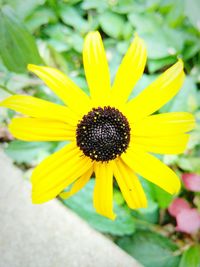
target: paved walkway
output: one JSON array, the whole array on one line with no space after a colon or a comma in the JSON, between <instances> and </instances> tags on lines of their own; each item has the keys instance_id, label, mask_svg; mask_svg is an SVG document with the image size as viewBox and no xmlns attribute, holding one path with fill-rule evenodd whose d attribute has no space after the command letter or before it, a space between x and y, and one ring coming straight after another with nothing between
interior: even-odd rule
<instances>
[{"instance_id":1,"label":"paved walkway","mask_svg":"<svg viewBox=\"0 0 200 267\"><path fill-rule=\"evenodd\" d=\"M56 200L50 202L42 205L32 205L30 198L30 184L22 179L22 173L12 165L11 161L3 153L0 149L0 267L137 267L141 266L137 262L109 240L99 233L89 227L86 223Z\"/></svg>"}]
</instances>

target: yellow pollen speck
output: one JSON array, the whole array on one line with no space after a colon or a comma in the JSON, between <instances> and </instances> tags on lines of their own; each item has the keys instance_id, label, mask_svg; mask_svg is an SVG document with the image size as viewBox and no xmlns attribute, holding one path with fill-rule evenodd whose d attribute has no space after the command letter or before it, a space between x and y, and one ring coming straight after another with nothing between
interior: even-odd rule
<instances>
[{"instance_id":1,"label":"yellow pollen speck","mask_svg":"<svg viewBox=\"0 0 200 267\"><path fill-rule=\"evenodd\" d=\"M99 155L94 155L95 158L99 157L97 156Z\"/></svg>"},{"instance_id":2,"label":"yellow pollen speck","mask_svg":"<svg viewBox=\"0 0 200 267\"><path fill-rule=\"evenodd\" d=\"M86 126L83 126L83 129L86 129Z\"/></svg>"}]
</instances>

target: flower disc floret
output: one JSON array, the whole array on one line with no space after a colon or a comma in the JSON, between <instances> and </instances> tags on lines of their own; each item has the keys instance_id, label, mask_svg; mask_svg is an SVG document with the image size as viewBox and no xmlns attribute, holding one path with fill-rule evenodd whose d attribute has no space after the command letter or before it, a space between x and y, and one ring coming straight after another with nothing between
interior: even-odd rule
<instances>
[{"instance_id":1,"label":"flower disc floret","mask_svg":"<svg viewBox=\"0 0 200 267\"><path fill-rule=\"evenodd\" d=\"M121 155L128 147L130 140L130 127L128 122L125 116L117 109L109 106L94 108L86 115L82 119L77 126L76 135L77 145L83 152L87 156L94 160L102 162L112 160Z\"/></svg>"}]
</instances>

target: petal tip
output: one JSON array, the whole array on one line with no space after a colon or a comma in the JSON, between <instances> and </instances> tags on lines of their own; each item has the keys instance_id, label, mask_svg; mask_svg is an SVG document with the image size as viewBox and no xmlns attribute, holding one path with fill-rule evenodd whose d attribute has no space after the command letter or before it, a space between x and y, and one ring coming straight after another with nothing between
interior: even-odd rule
<instances>
[{"instance_id":1,"label":"petal tip","mask_svg":"<svg viewBox=\"0 0 200 267\"><path fill-rule=\"evenodd\" d=\"M41 70L41 69L46 67L47 66L43 66L32 64L28 64L27 67L28 70L32 72L35 72Z\"/></svg>"},{"instance_id":2,"label":"petal tip","mask_svg":"<svg viewBox=\"0 0 200 267\"><path fill-rule=\"evenodd\" d=\"M10 99L11 101L14 97L15 100L16 96L17 95L12 95L14 96L10 96L1 101L0 102L0 107L7 107L7 105L9 102Z\"/></svg>"},{"instance_id":3,"label":"petal tip","mask_svg":"<svg viewBox=\"0 0 200 267\"><path fill-rule=\"evenodd\" d=\"M135 42L139 42L140 45L144 46L145 50L146 49L146 45L144 39L140 37L138 33L136 31L134 34L134 40Z\"/></svg>"},{"instance_id":4,"label":"petal tip","mask_svg":"<svg viewBox=\"0 0 200 267\"><path fill-rule=\"evenodd\" d=\"M37 65L32 64L28 64L27 67L28 70L31 71L35 69L36 66L37 68Z\"/></svg>"},{"instance_id":5,"label":"petal tip","mask_svg":"<svg viewBox=\"0 0 200 267\"><path fill-rule=\"evenodd\" d=\"M32 204L40 204L45 203L39 199L41 198L39 198L32 193L32 198L31 196L32 202Z\"/></svg>"},{"instance_id":6,"label":"petal tip","mask_svg":"<svg viewBox=\"0 0 200 267\"><path fill-rule=\"evenodd\" d=\"M87 34L85 38L85 39L89 39L92 38L90 39L95 38L99 38L100 37L101 39L101 36L99 32L100 31L91 31L88 33Z\"/></svg>"},{"instance_id":7,"label":"petal tip","mask_svg":"<svg viewBox=\"0 0 200 267\"><path fill-rule=\"evenodd\" d=\"M178 60L176 64L180 66L181 69L185 68L184 67L184 63L182 59L180 58L178 58Z\"/></svg>"},{"instance_id":8,"label":"petal tip","mask_svg":"<svg viewBox=\"0 0 200 267\"><path fill-rule=\"evenodd\" d=\"M148 202L146 197L144 201L141 205L143 209L144 208L147 208L148 206Z\"/></svg>"},{"instance_id":9,"label":"petal tip","mask_svg":"<svg viewBox=\"0 0 200 267\"><path fill-rule=\"evenodd\" d=\"M111 213L113 214L109 214L109 216L107 216L108 218L114 221L116 218L117 217L115 213Z\"/></svg>"},{"instance_id":10,"label":"petal tip","mask_svg":"<svg viewBox=\"0 0 200 267\"><path fill-rule=\"evenodd\" d=\"M43 191L43 194L40 192L33 190L32 191L32 196L31 194L32 203L35 204L42 204L47 202L53 199L55 197L50 196L52 195L45 194Z\"/></svg>"},{"instance_id":11,"label":"petal tip","mask_svg":"<svg viewBox=\"0 0 200 267\"><path fill-rule=\"evenodd\" d=\"M12 119L8 126L8 129L12 134L13 135L12 131L14 122L15 122L15 119Z\"/></svg>"},{"instance_id":12,"label":"petal tip","mask_svg":"<svg viewBox=\"0 0 200 267\"><path fill-rule=\"evenodd\" d=\"M71 195L70 192L61 192L59 195L60 198L64 200L68 199Z\"/></svg>"},{"instance_id":13,"label":"petal tip","mask_svg":"<svg viewBox=\"0 0 200 267\"><path fill-rule=\"evenodd\" d=\"M180 191L181 187L181 183L179 179L178 178L176 185L174 186L174 190L172 191L172 195L178 195Z\"/></svg>"}]
</instances>

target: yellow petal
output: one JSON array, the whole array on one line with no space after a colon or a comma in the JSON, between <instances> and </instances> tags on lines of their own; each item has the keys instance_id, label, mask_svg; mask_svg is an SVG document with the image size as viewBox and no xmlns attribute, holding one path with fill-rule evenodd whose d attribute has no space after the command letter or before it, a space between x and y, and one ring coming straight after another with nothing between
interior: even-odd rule
<instances>
[{"instance_id":1,"label":"yellow petal","mask_svg":"<svg viewBox=\"0 0 200 267\"><path fill-rule=\"evenodd\" d=\"M95 103L95 105L106 105L110 91L110 78L109 69L103 44L101 37L99 33L100 32L91 32L87 34L87 35L84 42L83 54L83 58L85 73L90 91L92 99Z\"/></svg>"},{"instance_id":2,"label":"yellow petal","mask_svg":"<svg viewBox=\"0 0 200 267\"><path fill-rule=\"evenodd\" d=\"M180 181L176 174L168 167L158 159L155 157L145 152L139 150L129 149L126 152L121 155L122 158L127 165L133 170L140 175L144 177L144 178L157 185L166 191L171 194L176 194L179 192L180 188Z\"/></svg>"},{"instance_id":3,"label":"yellow petal","mask_svg":"<svg viewBox=\"0 0 200 267\"><path fill-rule=\"evenodd\" d=\"M82 189L87 183L90 179L91 176L93 172L93 168L90 168L87 172L80 177L77 181L75 181L70 190L71 191L59 193L61 194L59 195L62 199L66 199L70 197Z\"/></svg>"},{"instance_id":4,"label":"yellow petal","mask_svg":"<svg viewBox=\"0 0 200 267\"><path fill-rule=\"evenodd\" d=\"M63 148L57 152L46 158L42 163L37 166L33 172L31 180L32 184L32 201L37 204L45 202L50 200L57 196L63 190L86 172L92 167L92 161L87 157L83 157L81 151L77 148L75 143L71 143Z\"/></svg>"},{"instance_id":5,"label":"yellow petal","mask_svg":"<svg viewBox=\"0 0 200 267\"><path fill-rule=\"evenodd\" d=\"M0 101L0 106L9 108L16 111L29 116L39 118L57 120L65 122L70 124L75 125L77 124L78 118L66 107L56 104L37 98L30 96L20 95L16 95L7 98L1 102Z\"/></svg>"},{"instance_id":6,"label":"yellow petal","mask_svg":"<svg viewBox=\"0 0 200 267\"><path fill-rule=\"evenodd\" d=\"M112 88L111 94L111 98L114 103L115 104L119 104L124 103L127 101L128 97L133 89L133 88L138 81L142 75L145 67L147 57L147 53L145 44L143 40L136 35L126 54L123 59L118 69Z\"/></svg>"},{"instance_id":7,"label":"yellow petal","mask_svg":"<svg viewBox=\"0 0 200 267\"><path fill-rule=\"evenodd\" d=\"M113 212L113 167L112 162L106 163L104 163L96 162L94 166L95 176L94 198L94 206L97 212L102 215L111 219L114 220L116 216Z\"/></svg>"},{"instance_id":8,"label":"yellow petal","mask_svg":"<svg viewBox=\"0 0 200 267\"><path fill-rule=\"evenodd\" d=\"M40 66L29 64L28 66L28 70L34 73L43 80L50 89L62 99L64 103L70 107L73 111L82 114L88 112L90 109L91 102L88 96L71 80L64 74L55 68Z\"/></svg>"},{"instance_id":9,"label":"yellow petal","mask_svg":"<svg viewBox=\"0 0 200 267\"><path fill-rule=\"evenodd\" d=\"M184 152L187 146L189 139L189 135L187 134L183 134L179 135L172 136L152 137L143 137L135 136L137 137L132 136L132 146L145 151L161 154L179 154Z\"/></svg>"},{"instance_id":10,"label":"yellow petal","mask_svg":"<svg viewBox=\"0 0 200 267\"><path fill-rule=\"evenodd\" d=\"M14 118L11 122L9 126L9 129L13 136L14 136L19 139L26 141L49 141L70 140L75 140L76 127L75 129L75 127L60 121L32 118Z\"/></svg>"},{"instance_id":11,"label":"yellow petal","mask_svg":"<svg viewBox=\"0 0 200 267\"><path fill-rule=\"evenodd\" d=\"M195 126L195 119L193 115L189 113L185 112L172 112L170 113L166 113L149 116L142 120L133 124L132 127L132 131L135 137L136 136L162 136L175 135L191 131Z\"/></svg>"},{"instance_id":12,"label":"yellow petal","mask_svg":"<svg viewBox=\"0 0 200 267\"><path fill-rule=\"evenodd\" d=\"M133 209L139 208L143 208L147 207L147 200L143 189L138 178L130 168L119 158L120 159L115 160L114 167L114 175L116 179L124 198L126 201L128 206Z\"/></svg>"},{"instance_id":13,"label":"yellow petal","mask_svg":"<svg viewBox=\"0 0 200 267\"><path fill-rule=\"evenodd\" d=\"M134 122L151 114L160 108L176 95L180 89L184 80L183 63L180 59L179 61L167 70L137 96L128 102L128 103L124 108L124 114L128 117L130 122Z\"/></svg>"}]
</instances>

